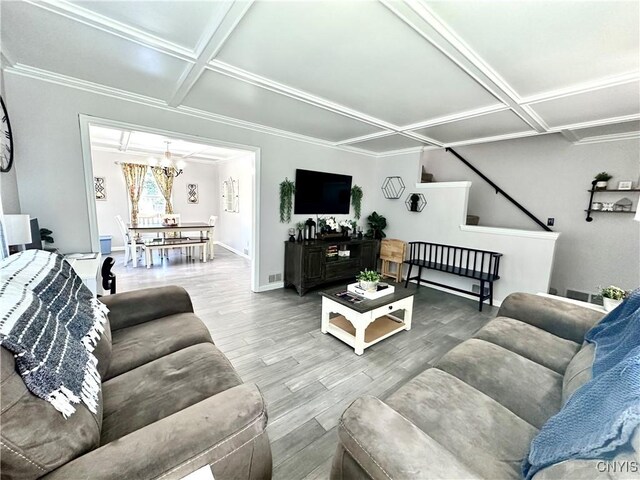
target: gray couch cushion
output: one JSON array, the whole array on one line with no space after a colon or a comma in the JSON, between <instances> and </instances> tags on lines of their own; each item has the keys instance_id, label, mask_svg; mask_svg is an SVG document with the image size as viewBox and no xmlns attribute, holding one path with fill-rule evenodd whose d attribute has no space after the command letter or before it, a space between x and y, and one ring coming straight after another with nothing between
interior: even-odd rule
<instances>
[{"instance_id":1,"label":"gray couch cushion","mask_svg":"<svg viewBox=\"0 0 640 480\"><path fill-rule=\"evenodd\" d=\"M553 370L562 375L570 361L580 348L580 344L556 336L541 329L515 319L503 317L497 317L480 330L475 337L501 346L522 356Z\"/></svg>"},{"instance_id":2,"label":"gray couch cushion","mask_svg":"<svg viewBox=\"0 0 640 480\"><path fill-rule=\"evenodd\" d=\"M116 330L112 332L112 348L111 359L105 379L109 379L166 355L195 344L212 342L210 334L203 322L193 313L182 313L162 317L155 320Z\"/></svg>"},{"instance_id":3,"label":"gray couch cushion","mask_svg":"<svg viewBox=\"0 0 640 480\"><path fill-rule=\"evenodd\" d=\"M102 380L105 379L110 363L112 351L112 338L109 320L107 319L104 326L104 330L93 352L98 362L97 368Z\"/></svg>"},{"instance_id":4,"label":"gray couch cushion","mask_svg":"<svg viewBox=\"0 0 640 480\"><path fill-rule=\"evenodd\" d=\"M592 368L595 352L595 345L590 343L585 343L584 345L574 357L569 364L566 370L563 380L562 403L564 405L575 391L583 385L592 379Z\"/></svg>"},{"instance_id":5,"label":"gray couch cushion","mask_svg":"<svg viewBox=\"0 0 640 480\"><path fill-rule=\"evenodd\" d=\"M271 477L271 455L266 431L267 416L263 399L256 385L241 385L229 389L153 423L118 440L102 446L70 462L48 475L45 479L68 480L88 479L93 480L143 480L150 479L177 480L202 467L209 465L216 480L234 479L253 480L263 480Z\"/></svg>"},{"instance_id":6,"label":"gray couch cushion","mask_svg":"<svg viewBox=\"0 0 640 480\"><path fill-rule=\"evenodd\" d=\"M13 354L1 347L0 380L2 387L2 395L0 395L0 423L1 427L0 448L0 469L3 479L34 479L97 447L99 443L102 417L102 402L100 398L98 413L93 415L82 402L76 405L76 412L67 419L49 403L37 397L28 391L20 375L16 372Z\"/></svg>"},{"instance_id":7,"label":"gray couch cushion","mask_svg":"<svg viewBox=\"0 0 640 480\"><path fill-rule=\"evenodd\" d=\"M525 293L511 293L502 303L497 315L520 320L549 332L559 337L579 343L583 341L585 333L603 317L603 313L598 311L553 298Z\"/></svg>"},{"instance_id":8,"label":"gray couch cushion","mask_svg":"<svg viewBox=\"0 0 640 480\"><path fill-rule=\"evenodd\" d=\"M428 369L387 398L386 403L443 446L482 478L520 478L520 466L531 440L537 434L537 429L491 398L453 376L438 369Z\"/></svg>"},{"instance_id":9,"label":"gray couch cushion","mask_svg":"<svg viewBox=\"0 0 640 480\"><path fill-rule=\"evenodd\" d=\"M116 377L103 383L104 405L104 415L101 444L105 444L188 407L209 397L242 383L235 371L225 356L212 343L202 343L175 352Z\"/></svg>"},{"instance_id":10,"label":"gray couch cushion","mask_svg":"<svg viewBox=\"0 0 640 480\"><path fill-rule=\"evenodd\" d=\"M436 367L456 377L492 398L538 429L553 415L560 409L562 393L562 376L547 368L500 346L478 339L471 339L450 350L438 363Z\"/></svg>"},{"instance_id":11,"label":"gray couch cushion","mask_svg":"<svg viewBox=\"0 0 640 480\"><path fill-rule=\"evenodd\" d=\"M338 435L343 447L362 469L372 478L404 480L430 478L450 478L471 479L480 478L458 458L423 431L390 407L375 397L367 396L356 399L342 415L338 428ZM338 463L333 465L334 478L341 478L350 480L349 471L356 469L353 464L340 459Z\"/></svg>"}]
</instances>

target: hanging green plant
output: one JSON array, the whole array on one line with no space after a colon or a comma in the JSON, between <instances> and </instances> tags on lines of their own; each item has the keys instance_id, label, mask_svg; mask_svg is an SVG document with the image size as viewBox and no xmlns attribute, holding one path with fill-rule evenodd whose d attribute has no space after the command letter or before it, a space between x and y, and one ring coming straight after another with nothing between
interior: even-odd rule
<instances>
[{"instance_id":1,"label":"hanging green plant","mask_svg":"<svg viewBox=\"0 0 640 480\"><path fill-rule=\"evenodd\" d=\"M361 215L361 204L363 196L363 192L361 187L357 185L353 185L351 192L351 204L354 209L354 215L356 219L360 219Z\"/></svg>"},{"instance_id":2,"label":"hanging green plant","mask_svg":"<svg viewBox=\"0 0 640 480\"><path fill-rule=\"evenodd\" d=\"M291 221L292 205L292 198L295 192L295 183L285 178L285 180L280 183L280 206L279 204L280 222L283 223L287 223Z\"/></svg>"}]
</instances>

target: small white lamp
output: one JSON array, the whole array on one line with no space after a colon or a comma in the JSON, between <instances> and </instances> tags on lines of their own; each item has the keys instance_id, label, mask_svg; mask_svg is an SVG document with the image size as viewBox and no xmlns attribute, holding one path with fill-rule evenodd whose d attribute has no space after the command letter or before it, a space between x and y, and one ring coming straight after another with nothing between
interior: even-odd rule
<instances>
[{"instance_id":1,"label":"small white lamp","mask_svg":"<svg viewBox=\"0 0 640 480\"><path fill-rule=\"evenodd\" d=\"M15 246L27 244L32 242L30 223L30 215L12 214L7 214L2 216L6 234L6 241L8 246Z\"/></svg>"}]
</instances>

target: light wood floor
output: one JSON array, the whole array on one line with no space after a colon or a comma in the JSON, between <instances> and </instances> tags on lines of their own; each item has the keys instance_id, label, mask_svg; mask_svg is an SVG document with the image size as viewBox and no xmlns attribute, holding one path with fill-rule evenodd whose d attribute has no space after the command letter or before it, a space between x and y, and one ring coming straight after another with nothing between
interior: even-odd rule
<instances>
[{"instance_id":1,"label":"light wood floor","mask_svg":"<svg viewBox=\"0 0 640 480\"><path fill-rule=\"evenodd\" d=\"M164 264L150 269L123 267L123 254L115 254L118 291L174 284L185 287L192 297L196 312L209 328L216 344L229 358L245 382L255 382L261 389L267 401L269 418L268 429L273 455L274 479L328 479L332 457L337 444L336 425L343 410L357 397L366 394L383 398L435 362L450 349L471 336L495 315L496 309L486 306L481 314L477 309L477 302L424 287L418 290L415 298L412 330L399 333L367 349L363 356L356 356L350 347L333 337L320 333L321 300L313 290L301 299L294 290L278 290L257 294L250 291L250 266L248 261L218 247L215 260L205 263L188 261L176 250Z\"/></svg>"}]
</instances>

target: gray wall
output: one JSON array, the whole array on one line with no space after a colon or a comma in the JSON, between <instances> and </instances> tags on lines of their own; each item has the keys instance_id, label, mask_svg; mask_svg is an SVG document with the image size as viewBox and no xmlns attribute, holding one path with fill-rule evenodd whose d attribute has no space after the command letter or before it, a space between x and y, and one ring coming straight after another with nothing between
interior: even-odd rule
<instances>
[{"instance_id":1,"label":"gray wall","mask_svg":"<svg viewBox=\"0 0 640 480\"><path fill-rule=\"evenodd\" d=\"M294 178L296 168L316 169L354 175L354 182L362 186L364 191L363 214L368 215L368 194L374 187L378 188L373 169L367 168L371 161L370 157L218 123L191 116L25 77L12 74L6 76L7 96L12 99L13 112L12 116L19 158L16 166L21 207L23 212L39 217L40 221L56 232L56 244L63 252L86 251L91 248L78 115L83 114L216 140L251 146L260 147L262 164L259 206L260 227L258 245L260 249L259 270L259 286L268 284L268 275L282 272L284 260L283 243L286 239L289 226L278 222L278 185L285 177Z\"/></svg>"},{"instance_id":2,"label":"gray wall","mask_svg":"<svg viewBox=\"0 0 640 480\"><path fill-rule=\"evenodd\" d=\"M640 145L638 139L594 144L574 145L558 134L454 148L459 153L545 223L548 217L555 217L554 230L561 233L557 246L551 286L564 295L567 288L594 293L600 285L614 284L629 289L637 287L640 283L640 223L634 222L632 215L594 214L594 222L586 223L584 210L588 204L590 183L596 173L605 170L613 175L610 185L617 186L618 180L638 180L639 172ZM469 214L480 215L480 225L540 230L540 228L451 154L441 150L428 150L423 153L422 163L428 171L434 174L437 181L472 180L469 202ZM627 196L637 205L638 193L603 193L600 197L615 201Z\"/></svg>"},{"instance_id":3,"label":"gray wall","mask_svg":"<svg viewBox=\"0 0 640 480\"><path fill-rule=\"evenodd\" d=\"M12 168L10 172L0 174L0 201L2 204L2 211L7 214L12 214L21 213L16 174L16 169ZM0 69L0 95L4 101L8 111L10 121L13 120L11 99L8 99L5 93L4 82L4 73L2 69ZM14 162L17 162L17 152L14 156Z\"/></svg>"}]
</instances>

